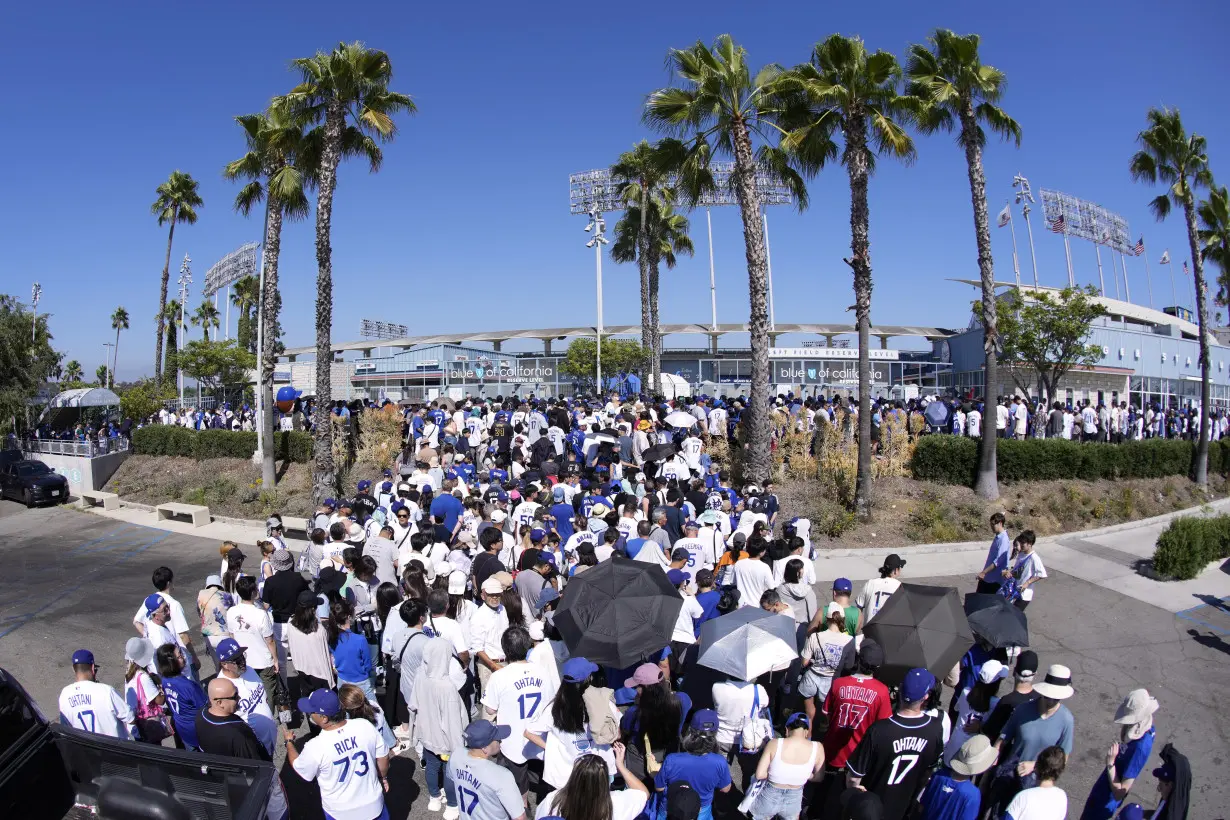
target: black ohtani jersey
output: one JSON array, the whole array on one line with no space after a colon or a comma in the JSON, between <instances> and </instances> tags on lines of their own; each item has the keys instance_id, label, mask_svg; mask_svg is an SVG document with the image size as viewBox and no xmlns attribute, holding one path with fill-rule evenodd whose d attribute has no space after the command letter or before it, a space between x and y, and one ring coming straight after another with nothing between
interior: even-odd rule
<instances>
[{"instance_id":1,"label":"black ohtani jersey","mask_svg":"<svg viewBox=\"0 0 1230 820\"><path fill-rule=\"evenodd\" d=\"M917 717L893 716L877 721L863 737L854 753L847 762L848 774L861 778L861 785L881 798L884 808L883 820L902 820L939 759L943 750L943 730L941 719L923 714Z\"/></svg>"}]
</instances>

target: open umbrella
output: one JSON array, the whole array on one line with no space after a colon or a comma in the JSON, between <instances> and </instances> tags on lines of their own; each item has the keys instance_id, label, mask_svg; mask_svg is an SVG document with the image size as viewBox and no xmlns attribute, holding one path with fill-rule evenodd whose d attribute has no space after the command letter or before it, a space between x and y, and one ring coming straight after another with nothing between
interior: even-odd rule
<instances>
[{"instance_id":1,"label":"open umbrella","mask_svg":"<svg viewBox=\"0 0 1230 820\"><path fill-rule=\"evenodd\" d=\"M601 443L619 444L620 440L620 436L619 431L611 428L607 428L598 431L594 436L595 440Z\"/></svg>"},{"instance_id":2,"label":"open umbrella","mask_svg":"<svg viewBox=\"0 0 1230 820\"><path fill-rule=\"evenodd\" d=\"M690 428L698 423L697 418L691 414L683 411L673 411L664 418L664 422L668 425L677 428L686 429Z\"/></svg>"},{"instance_id":3,"label":"open umbrella","mask_svg":"<svg viewBox=\"0 0 1230 820\"><path fill-rule=\"evenodd\" d=\"M668 645L682 606L682 598L658 565L614 557L569 579L553 621L573 657L582 656L601 665L621 669L631 666Z\"/></svg>"},{"instance_id":4,"label":"open umbrella","mask_svg":"<svg viewBox=\"0 0 1230 820\"><path fill-rule=\"evenodd\" d=\"M700 637L701 648L697 661L699 665L727 673L741 680L750 681L771 670L783 667L798 656L796 648L796 624L792 617L749 606L705 622L702 626Z\"/></svg>"},{"instance_id":5,"label":"open umbrella","mask_svg":"<svg viewBox=\"0 0 1230 820\"><path fill-rule=\"evenodd\" d=\"M969 593L964 598L964 610L973 633L982 639L993 648L1018 647L1029 646L1028 623L1026 613L1015 606L1002 595Z\"/></svg>"},{"instance_id":6,"label":"open umbrella","mask_svg":"<svg viewBox=\"0 0 1230 820\"><path fill-rule=\"evenodd\" d=\"M864 634L874 640L883 648L885 660L877 677L891 685L899 684L909 669L919 667L927 669L939 678L944 677L975 641L956 588L903 583L864 628Z\"/></svg>"},{"instance_id":7,"label":"open umbrella","mask_svg":"<svg viewBox=\"0 0 1230 820\"><path fill-rule=\"evenodd\" d=\"M672 441L652 446L643 451L643 458L647 461L662 461L667 459L674 455L676 448Z\"/></svg>"}]
</instances>

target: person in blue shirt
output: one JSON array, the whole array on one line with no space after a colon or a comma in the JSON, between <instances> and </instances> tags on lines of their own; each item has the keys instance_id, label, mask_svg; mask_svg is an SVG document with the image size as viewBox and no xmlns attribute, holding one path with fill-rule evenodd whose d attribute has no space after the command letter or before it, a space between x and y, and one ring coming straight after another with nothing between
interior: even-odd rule
<instances>
[{"instance_id":1,"label":"person in blue shirt","mask_svg":"<svg viewBox=\"0 0 1230 820\"><path fill-rule=\"evenodd\" d=\"M713 820L712 803L715 792L728 793L732 784L730 769L725 756L718 754L716 737L719 721L717 713L709 709L701 709L693 715L680 742L682 751L667 755L654 781L655 790L663 796L658 801L657 820L663 820L667 817L665 794L672 783L683 781L693 788L701 804L698 820Z\"/></svg>"},{"instance_id":2,"label":"person in blue shirt","mask_svg":"<svg viewBox=\"0 0 1230 820\"><path fill-rule=\"evenodd\" d=\"M1131 789L1135 780L1144 769L1152 751L1155 735L1153 716L1159 705L1145 688L1131 691L1117 711L1114 722L1120 726L1120 741L1111 745L1106 754L1105 764L1086 801L1080 820L1110 820Z\"/></svg>"},{"instance_id":3,"label":"person in blue shirt","mask_svg":"<svg viewBox=\"0 0 1230 820\"><path fill-rule=\"evenodd\" d=\"M565 543L574 534L575 530L573 521L575 513L573 506L565 501L567 497L567 489L562 485L556 485L552 491L553 504L550 508L549 514L554 518L554 529L559 535Z\"/></svg>"},{"instance_id":4,"label":"person in blue shirt","mask_svg":"<svg viewBox=\"0 0 1230 820\"><path fill-rule=\"evenodd\" d=\"M699 618L693 618L694 632L699 639L702 625L707 621L720 616L717 608L721 598L721 591L716 589L715 575L712 569L705 568L698 571L695 578L698 589L695 599L701 607L703 615Z\"/></svg>"},{"instance_id":5,"label":"person in blue shirt","mask_svg":"<svg viewBox=\"0 0 1230 820\"><path fill-rule=\"evenodd\" d=\"M209 700L200 684L184 674L185 664L175 644L169 643L159 647L154 656L161 680L161 687L172 716L177 747L201 751L196 731L196 717L201 708L209 706Z\"/></svg>"},{"instance_id":6,"label":"person in blue shirt","mask_svg":"<svg viewBox=\"0 0 1230 820\"><path fill-rule=\"evenodd\" d=\"M339 683L350 683L362 689L369 700L377 700L372 678L374 671L374 663L366 637L352 631L353 606L345 600L334 600L330 606L330 616L326 623L328 642Z\"/></svg>"},{"instance_id":7,"label":"person in blue shirt","mask_svg":"<svg viewBox=\"0 0 1230 820\"><path fill-rule=\"evenodd\" d=\"M971 780L989 769L996 761L997 751L985 735L977 734L967 740L950 762L948 767L940 770L928 783L920 800L922 808L921 820L977 820L981 805L980 789Z\"/></svg>"},{"instance_id":8,"label":"person in blue shirt","mask_svg":"<svg viewBox=\"0 0 1230 820\"><path fill-rule=\"evenodd\" d=\"M994 594L998 592L1008 572L1009 561L1011 552L1011 543L1006 530L1006 518L1002 512L996 512L990 518L990 524L994 534L994 538L989 550L984 568L977 576L978 581L976 592L980 594Z\"/></svg>"},{"instance_id":9,"label":"person in blue shirt","mask_svg":"<svg viewBox=\"0 0 1230 820\"><path fill-rule=\"evenodd\" d=\"M430 515L443 517L442 523L446 530L451 534L455 528L458 520L464 510L464 506L461 501L452 494L457 478L457 473L451 470L445 473L442 490L439 495L435 496L430 506Z\"/></svg>"}]
</instances>

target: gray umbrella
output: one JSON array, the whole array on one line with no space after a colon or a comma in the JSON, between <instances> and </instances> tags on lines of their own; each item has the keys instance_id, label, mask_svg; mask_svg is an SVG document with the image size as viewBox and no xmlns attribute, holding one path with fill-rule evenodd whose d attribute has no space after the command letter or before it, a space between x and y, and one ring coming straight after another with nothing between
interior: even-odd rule
<instances>
[{"instance_id":1,"label":"gray umbrella","mask_svg":"<svg viewBox=\"0 0 1230 820\"><path fill-rule=\"evenodd\" d=\"M702 624L700 639L701 646L697 663L703 666L727 673L740 680L750 681L771 670L783 667L798 657L795 620L790 616L768 612L757 607L748 606Z\"/></svg>"}]
</instances>

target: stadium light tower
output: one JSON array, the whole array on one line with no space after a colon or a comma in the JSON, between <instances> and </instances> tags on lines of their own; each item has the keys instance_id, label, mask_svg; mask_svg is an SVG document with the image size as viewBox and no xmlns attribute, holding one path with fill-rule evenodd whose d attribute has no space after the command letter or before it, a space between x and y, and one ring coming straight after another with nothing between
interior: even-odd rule
<instances>
[{"instance_id":1,"label":"stadium light tower","mask_svg":"<svg viewBox=\"0 0 1230 820\"><path fill-rule=\"evenodd\" d=\"M603 390L601 360L601 345L603 330L602 250L603 246L610 243L605 236L606 224L601 211L596 204L589 212L590 221L584 229L587 233L592 231L593 235L586 243L586 247L595 248L596 269L597 316L596 339L596 376L598 395L602 396Z\"/></svg>"},{"instance_id":2,"label":"stadium light tower","mask_svg":"<svg viewBox=\"0 0 1230 820\"><path fill-rule=\"evenodd\" d=\"M37 315L37 306L41 297L41 287L39 283L35 282L32 287L32 311L33 315L32 324L32 343L36 341Z\"/></svg>"},{"instance_id":3,"label":"stadium light tower","mask_svg":"<svg viewBox=\"0 0 1230 820\"><path fill-rule=\"evenodd\" d=\"M1022 205L1022 211L1027 227L1031 253L1031 259L1035 288L1039 288L1039 281L1031 222L1028 217L1031 212L1030 204L1035 202L1028 180L1018 173L1014 177L1013 187L1018 189L1015 198L1016 203Z\"/></svg>"},{"instance_id":4,"label":"stadium light tower","mask_svg":"<svg viewBox=\"0 0 1230 820\"><path fill-rule=\"evenodd\" d=\"M177 333L178 350L182 353L184 341L184 316L189 284L193 283L190 265L191 261L189 254L185 254L177 281L180 288L180 304L181 310L179 331ZM182 365L182 356L177 356L177 362L179 389L179 406L182 411L184 398L184 379Z\"/></svg>"}]
</instances>

